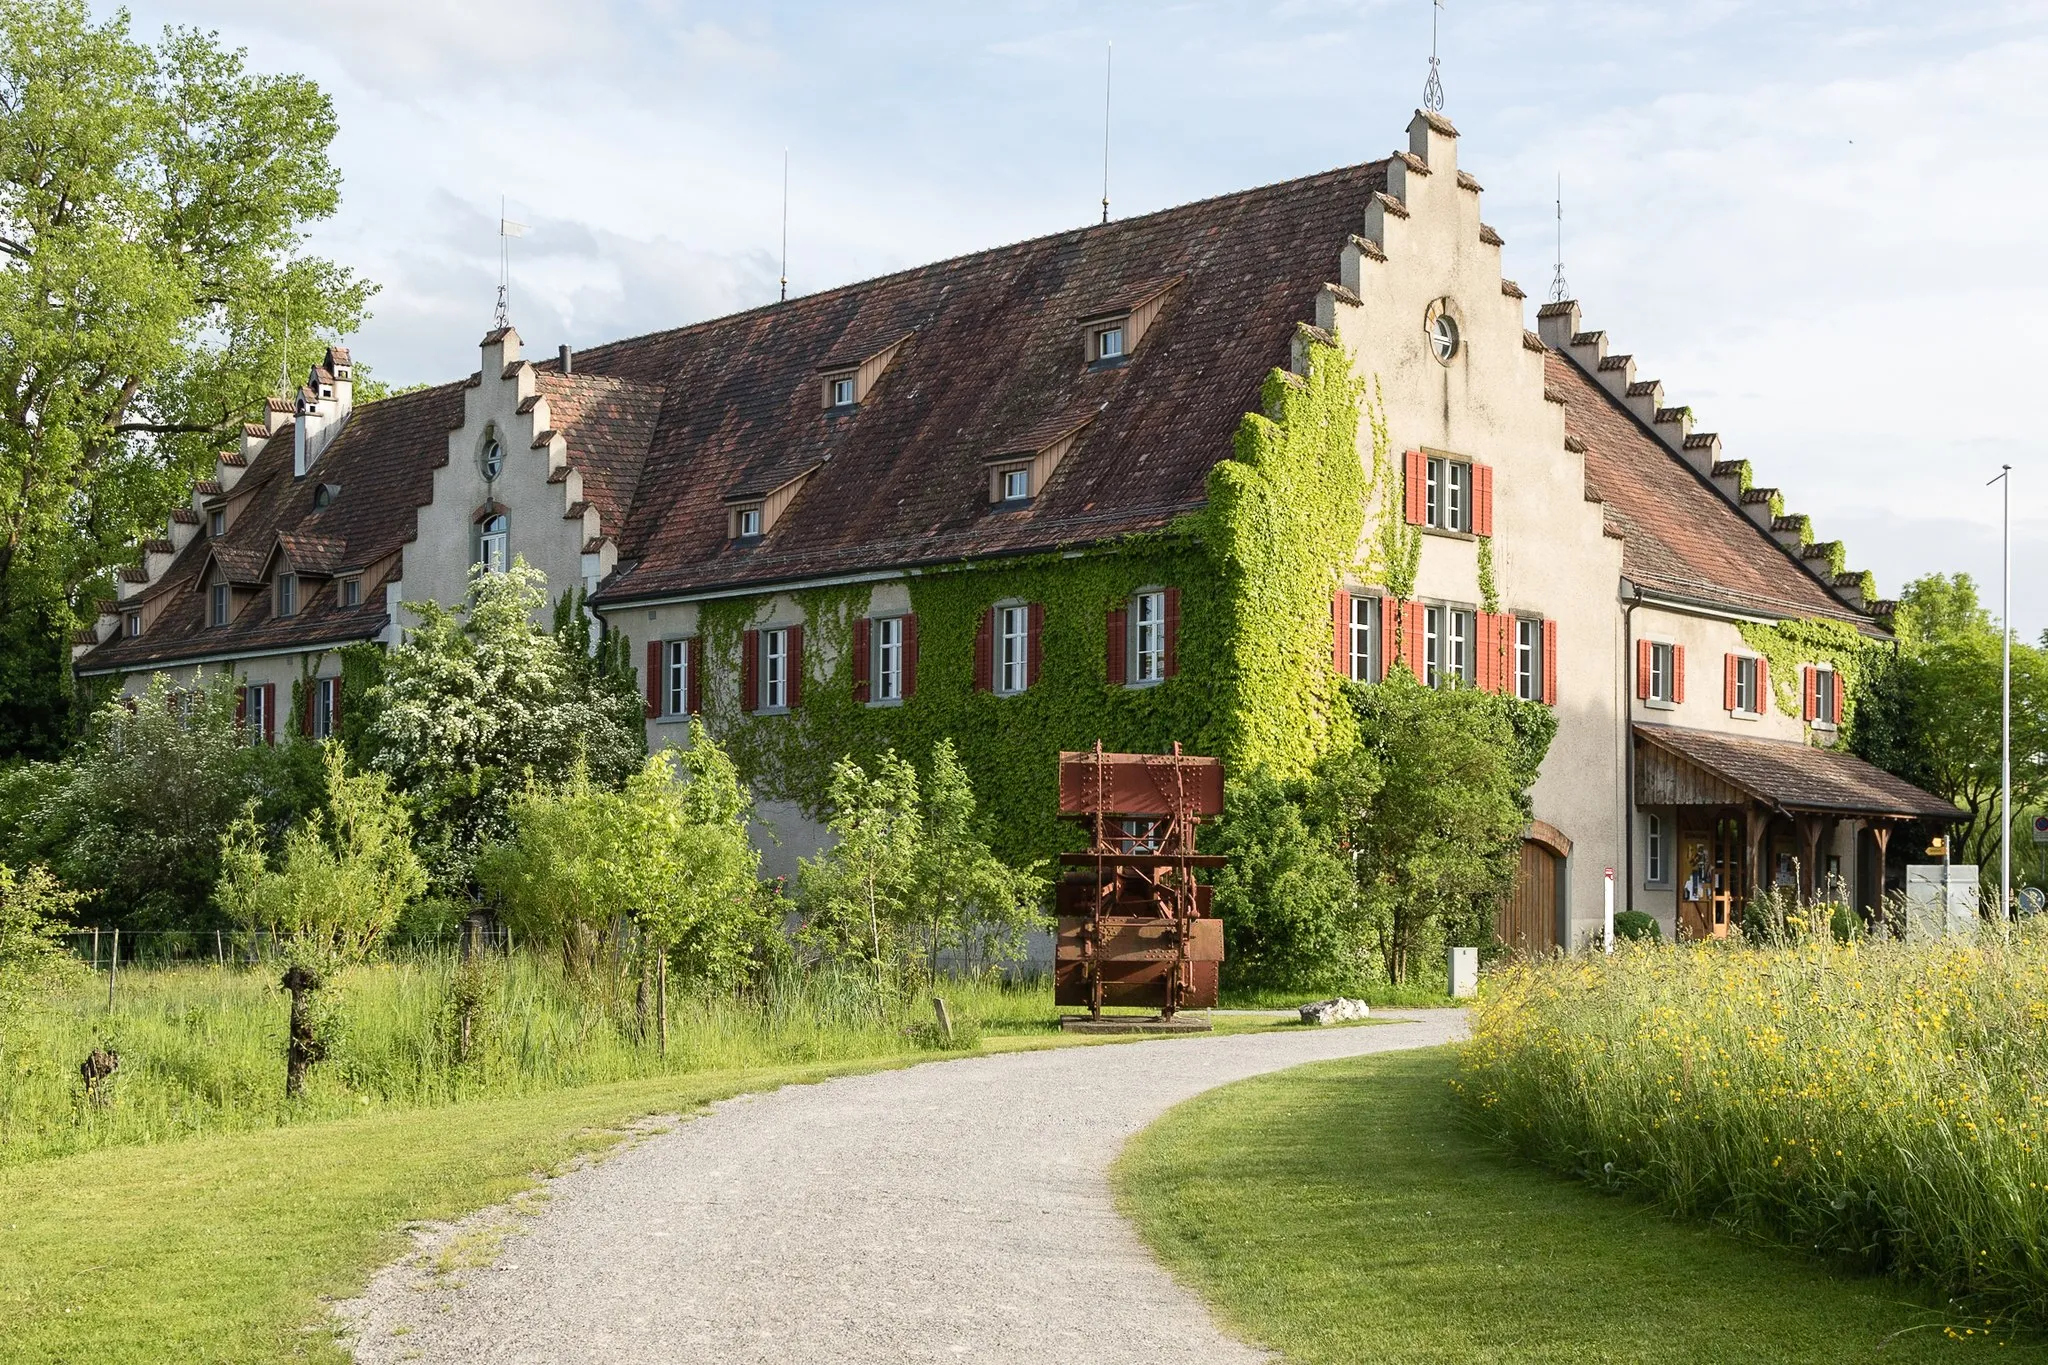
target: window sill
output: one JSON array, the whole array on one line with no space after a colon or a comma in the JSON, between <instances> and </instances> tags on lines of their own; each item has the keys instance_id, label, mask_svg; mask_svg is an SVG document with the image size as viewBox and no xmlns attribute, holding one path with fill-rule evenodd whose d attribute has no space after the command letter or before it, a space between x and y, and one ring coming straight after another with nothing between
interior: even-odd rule
<instances>
[{"instance_id":1,"label":"window sill","mask_svg":"<svg viewBox=\"0 0 2048 1365\"><path fill-rule=\"evenodd\" d=\"M1424 524L1417 527L1423 534L1438 537L1462 541L1475 541L1479 538L1475 533L1468 531L1462 531L1436 527Z\"/></svg>"},{"instance_id":2,"label":"window sill","mask_svg":"<svg viewBox=\"0 0 2048 1365\"><path fill-rule=\"evenodd\" d=\"M653 718L653 724L677 724L686 723L694 717L688 713L680 713L678 714L666 714Z\"/></svg>"},{"instance_id":3,"label":"window sill","mask_svg":"<svg viewBox=\"0 0 2048 1365\"><path fill-rule=\"evenodd\" d=\"M1140 690L1148 690L1162 685L1166 680L1162 677L1145 680L1130 680L1122 684L1122 688L1127 691Z\"/></svg>"},{"instance_id":4,"label":"window sill","mask_svg":"<svg viewBox=\"0 0 2048 1365\"><path fill-rule=\"evenodd\" d=\"M1641 705L1647 709L1663 711L1674 711L1678 709L1678 703L1673 701L1654 697L1638 699Z\"/></svg>"},{"instance_id":5,"label":"window sill","mask_svg":"<svg viewBox=\"0 0 2048 1365\"><path fill-rule=\"evenodd\" d=\"M1840 725L1836 722L1816 719L1808 723L1813 730L1827 734L1832 734L1838 731Z\"/></svg>"},{"instance_id":6,"label":"window sill","mask_svg":"<svg viewBox=\"0 0 2048 1365\"><path fill-rule=\"evenodd\" d=\"M999 699L1010 699L1024 696L1028 694L1029 688L1011 691L993 690L990 694Z\"/></svg>"},{"instance_id":7,"label":"window sill","mask_svg":"<svg viewBox=\"0 0 2048 1365\"><path fill-rule=\"evenodd\" d=\"M867 701L864 706L870 709L883 708L898 708L904 705L906 698L897 697L895 698L878 698Z\"/></svg>"},{"instance_id":8,"label":"window sill","mask_svg":"<svg viewBox=\"0 0 2048 1365\"><path fill-rule=\"evenodd\" d=\"M1750 722L1760 721L1763 717L1763 713L1739 710L1732 710L1727 713L1731 719Z\"/></svg>"},{"instance_id":9,"label":"window sill","mask_svg":"<svg viewBox=\"0 0 2048 1365\"><path fill-rule=\"evenodd\" d=\"M755 709L751 714L758 717L769 717L786 716L792 713L788 706L779 706L771 707L763 706Z\"/></svg>"}]
</instances>

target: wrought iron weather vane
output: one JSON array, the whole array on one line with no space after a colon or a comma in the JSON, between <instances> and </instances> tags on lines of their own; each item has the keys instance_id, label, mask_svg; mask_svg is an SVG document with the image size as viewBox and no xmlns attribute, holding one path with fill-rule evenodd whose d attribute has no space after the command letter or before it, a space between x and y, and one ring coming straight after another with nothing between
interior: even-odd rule
<instances>
[{"instance_id":1,"label":"wrought iron weather vane","mask_svg":"<svg viewBox=\"0 0 2048 1365\"><path fill-rule=\"evenodd\" d=\"M1569 288L1566 282L1562 257L1562 233L1561 178L1560 173L1556 200L1557 244L1556 263L1549 293L1549 302L1564 302L1570 298Z\"/></svg>"},{"instance_id":2,"label":"wrought iron weather vane","mask_svg":"<svg viewBox=\"0 0 2048 1365\"><path fill-rule=\"evenodd\" d=\"M1440 76L1438 51L1438 15L1444 7L1443 0L1432 0L1432 48L1429 63L1429 71L1423 95L1424 108L1432 112L1439 112L1444 108L1445 98Z\"/></svg>"}]
</instances>

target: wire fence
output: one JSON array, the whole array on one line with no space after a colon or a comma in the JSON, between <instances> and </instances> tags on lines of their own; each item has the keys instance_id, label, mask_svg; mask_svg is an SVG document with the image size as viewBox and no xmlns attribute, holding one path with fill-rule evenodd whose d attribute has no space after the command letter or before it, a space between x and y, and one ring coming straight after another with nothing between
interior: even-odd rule
<instances>
[{"instance_id":1,"label":"wire fence","mask_svg":"<svg viewBox=\"0 0 2048 1365\"><path fill-rule=\"evenodd\" d=\"M59 937L72 954L95 971L197 964L256 967L285 957L288 941L269 931L226 929L194 931L149 930L91 927L66 932ZM476 950L509 951L512 945L511 932L502 924L474 919L464 924L461 938Z\"/></svg>"}]
</instances>

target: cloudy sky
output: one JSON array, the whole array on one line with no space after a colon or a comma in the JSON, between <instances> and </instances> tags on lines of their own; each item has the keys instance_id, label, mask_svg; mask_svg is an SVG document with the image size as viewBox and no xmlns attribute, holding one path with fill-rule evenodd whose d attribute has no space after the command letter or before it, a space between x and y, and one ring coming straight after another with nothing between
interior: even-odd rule
<instances>
[{"instance_id":1,"label":"cloudy sky","mask_svg":"<svg viewBox=\"0 0 2048 1365\"><path fill-rule=\"evenodd\" d=\"M1265 3L699 4L683 0L360 0L340 12L254 0L132 4L138 30L179 22L214 29L264 67L306 71L335 97L346 205L313 245L384 286L357 353L388 381L441 380L470 370L494 304L499 196L531 231L515 243L513 316L531 347L591 343L708 317L775 296L784 148L790 157L789 277L799 293L1092 220L1100 213L1104 45L1115 43L1111 209L1124 215L1383 155L1398 145L1427 73L1429 0L1269 0ZM1533 310L1553 271L1555 185L1563 176L1566 275L1588 318L1770 483L1894 595L1914 574L1961 568L1997 593L1999 465L2014 465L2015 624L2030 636L2048 627L2048 472L2033 397L2048 349L2048 275L2036 247L2048 202L2048 0L1953 4L1450 0L1439 18L1447 108Z\"/></svg>"}]
</instances>

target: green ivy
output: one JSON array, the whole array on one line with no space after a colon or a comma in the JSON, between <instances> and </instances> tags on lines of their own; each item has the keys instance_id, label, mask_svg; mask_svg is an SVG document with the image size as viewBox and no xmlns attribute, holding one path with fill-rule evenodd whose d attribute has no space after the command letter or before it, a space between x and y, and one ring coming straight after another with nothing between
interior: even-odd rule
<instances>
[{"instance_id":1,"label":"green ivy","mask_svg":"<svg viewBox=\"0 0 2048 1365\"><path fill-rule=\"evenodd\" d=\"M1497 586L1492 541L1490 536L1477 537L1477 571L1482 610L1490 614L1497 614L1500 610L1500 601Z\"/></svg>"},{"instance_id":2,"label":"green ivy","mask_svg":"<svg viewBox=\"0 0 2048 1365\"><path fill-rule=\"evenodd\" d=\"M1767 661L1773 699L1780 711L1797 717L1803 713L1804 700L1800 669L1804 664L1831 664L1843 677L1843 714L1838 724L1845 743L1851 736L1859 704L1891 647L1889 642L1868 638L1849 623L1801 617L1769 624L1739 623L1737 628L1746 646Z\"/></svg>"},{"instance_id":3,"label":"green ivy","mask_svg":"<svg viewBox=\"0 0 2048 1365\"><path fill-rule=\"evenodd\" d=\"M865 765L888 749L922 762L940 737L952 738L991 824L998 852L1016 860L1076 846L1080 831L1057 817L1057 753L1101 743L1113 750L1162 752L1179 740L1190 752L1221 755L1234 771L1262 767L1283 777L1304 773L1321 753L1356 730L1331 663L1330 597L1354 562L1370 493L1387 472L1385 424L1374 405L1372 475L1360 461L1358 419L1363 391L1339 349L1311 341L1304 375L1273 371L1262 388L1262 411L1242 418L1232 454L1209 472L1207 505L1164 528L1086 550L981 562L913 576L907 582L919 645L915 694L898 707L856 702L850 645L854 621L869 611L871 590L841 585L788 594L802 613L805 635L800 703L789 714L753 715L740 711L737 660L760 598L703 603L698 623L709 668L704 696L705 723L760 793L820 816L834 761L846 755ZM1110 686L1106 671L1106 615L1142 588L1179 588L1178 675L1148 688ZM1006 599L1043 604L1042 667L1038 682L1021 696L999 697L973 688L974 640L986 609Z\"/></svg>"}]
</instances>

